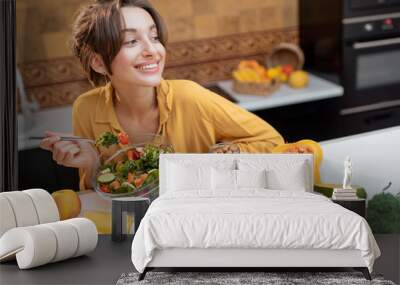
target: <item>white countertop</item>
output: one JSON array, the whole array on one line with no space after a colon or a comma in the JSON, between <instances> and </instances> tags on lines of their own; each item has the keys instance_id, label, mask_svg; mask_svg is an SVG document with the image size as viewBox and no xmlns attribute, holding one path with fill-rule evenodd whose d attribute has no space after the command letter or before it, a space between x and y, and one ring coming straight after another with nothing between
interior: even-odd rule
<instances>
[{"instance_id":1,"label":"white countertop","mask_svg":"<svg viewBox=\"0 0 400 285\"><path fill-rule=\"evenodd\" d=\"M32 136L44 136L45 131L53 131L72 134L72 106L63 107L47 109L37 112L32 113L28 118L21 115L23 114L18 114L18 150L30 149L39 147L40 141L38 140L30 140L29 137Z\"/></svg>"},{"instance_id":2,"label":"white countertop","mask_svg":"<svg viewBox=\"0 0 400 285\"><path fill-rule=\"evenodd\" d=\"M324 158L321 168L321 178L323 183L342 183L343 175L343 163L346 156L350 154L353 164L353 184L364 186L370 198L373 194L377 193L391 181L393 186L387 191L394 194L400 191L400 126L365 133L321 142L324 154ZM72 106L50 109L32 114L30 119L33 123L31 127L27 127L22 116L18 115L18 125L19 129L18 146L19 150L34 148L39 147L39 141L28 140L28 136L42 136L46 130L50 130L70 133L72 132L71 119Z\"/></svg>"},{"instance_id":3,"label":"white countertop","mask_svg":"<svg viewBox=\"0 0 400 285\"><path fill-rule=\"evenodd\" d=\"M344 176L344 161L347 155L351 157L353 166L352 181L352 185L359 185L364 187L368 194L368 199L372 198L373 195L380 192L391 181L392 185L387 191L395 195L400 189L400 126L388 128L364 133L321 142L324 156L321 168L321 179L323 183L328 183L341 184Z\"/></svg>"},{"instance_id":4,"label":"white countertop","mask_svg":"<svg viewBox=\"0 0 400 285\"><path fill-rule=\"evenodd\" d=\"M237 104L250 111L254 111L290 105L313 101L342 96L343 94L343 87L339 85L326 80L309 73L309 84L307 87L300 89L296 89L290 88L287 84L283 84L279 89L270 95L264 96L240 94L233 91L233 81L231 80L221 81L216 84L230 95L237 100Z\"/></svg>"}]
</instances>

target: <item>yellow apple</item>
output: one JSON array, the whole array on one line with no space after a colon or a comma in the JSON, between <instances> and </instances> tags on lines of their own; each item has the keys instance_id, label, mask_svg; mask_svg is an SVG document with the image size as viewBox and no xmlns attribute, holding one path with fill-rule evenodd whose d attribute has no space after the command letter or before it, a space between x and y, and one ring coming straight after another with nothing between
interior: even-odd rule
<instances>
[{"instance_id":1,"label":"yellow apple","mask_svg":"<svg viewBox=\"0 0 400 285\"><path fill-rule=\"evenodd\" d=\"M290 87L295 88L303 88L308 85L309 81L309 77L307 72L300 70L296 71L294 71L289 77L288 83Z\"/></svg>"},{"instance_id":2,"label":"yellow apple","mask_svg":"<svg viewBox=\"0 0 400 285\"><path fill-rule=\"evenodd\" d=\"M79 196L75 191L68 189L63 189L52 193L52 196L55 201L57 205L60 217L60 220L64 220L76 217L80 214L81 210L81 202Z\"/></svg>"}]
</instances>

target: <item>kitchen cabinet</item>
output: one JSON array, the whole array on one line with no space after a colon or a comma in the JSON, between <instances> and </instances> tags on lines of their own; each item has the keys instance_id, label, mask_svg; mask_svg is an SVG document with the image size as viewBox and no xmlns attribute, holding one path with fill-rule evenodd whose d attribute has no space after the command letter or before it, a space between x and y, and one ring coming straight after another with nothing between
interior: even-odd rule
<instances>
[{"instance_id":1,"label":"kitchen cabinet","mask_svg":"<svg viewBox=\"0 0 400 285\"><path fill-rule=\"evenodd\" d=\"M317 141L327 140L340 137L342 132L342 128L339 122L337 111L338 102L337 99L329 99L325 100L274 108L252 112L273 126L284 138L288 142L294 142L303 139L311 139Z\"/></svg>"},{"instance_id":2,"label":"kitchen cabinet","mask_svg":"<svg viewBox=\"0 0 400 285\"><path fill-rule=\"evenodd\" d=\"M221 81L213 86L208 86L209 89L255 114L266 121L281 133L286 141L291 142L306 138L318 141L339 137L343 131L343 127L339 119L339 101L343 93L343 88L337 84L310 73L310 81L307 87L300 89L293 89L284 84L277 91L270 95L266 96L238 94L233 89L233 84L232 80Z\"/></svg>"},{"instance_id":3,"label":"kitchen cabinet","mask_svg":"<svg viewBox=\"0 0 400 285\"><path fill-rule=\"evenodd\" d=\"M43 136L46 130L57 131L63 133L72 133L71 117L72 111L72 106L64 106L66 107L44 109L33 113L28 116L23 116L23 114L18 114L18 188L21 190L31 188L43 188L51 192L60 189L66 188L78 190L79 186L78 170L73 168L69 168L59 165L53 161L51 152L39 148L40 140L32 140L28 137L35 136Z\"/></svg>"},{"instance_id":4,"label":"kitchen cabinet","mask_svg":"<svg viewBox=\"0 0 400 285\"><path fill-rule=\"evenodd\" d=\"M43 188L51 193L57 190L69 188L70 189L79 190L79 177L78 170L74 168L70 168L59 165L53 161L51 152L36 148L21 150L18 153L18 188L21 190L32 188Z\"/></svg>"}]
</instances>

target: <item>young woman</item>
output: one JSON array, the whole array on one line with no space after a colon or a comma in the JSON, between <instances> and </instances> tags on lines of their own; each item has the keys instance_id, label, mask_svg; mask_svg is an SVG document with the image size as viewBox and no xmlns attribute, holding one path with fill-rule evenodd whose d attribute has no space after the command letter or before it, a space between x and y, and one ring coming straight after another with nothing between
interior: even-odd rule
<instances>
[{"instance_id":1,"label":"young woman","mask_svg":"<svg viewBox=\"0 0 400 285\"><path fill-rule=\"evenodd\" d=\"M167 32L160 15L146 0L98 0L83 8L78 15L73 28L73 51L80 61L89 79L97 88L78 97L73 106L73 129L76 136L95 139L104 132L109 131L115 133L124 132L128 134L130 144L137 142L139 133L155 133L167 138L176 152L200 153L209 151L209 147L218 142L229 141L242 152L269 152L275 146L284 142L280 134L265 121L195 83L187 80L166 80L162 78L166 57ZM80 168L81 176L80 189L92 188L89 174L97 166L98 154L90 143L60 140L60 134L48 132L41 144L42 148L52 151L54 160L61 165Z\"/></svg>"}]
</instances>

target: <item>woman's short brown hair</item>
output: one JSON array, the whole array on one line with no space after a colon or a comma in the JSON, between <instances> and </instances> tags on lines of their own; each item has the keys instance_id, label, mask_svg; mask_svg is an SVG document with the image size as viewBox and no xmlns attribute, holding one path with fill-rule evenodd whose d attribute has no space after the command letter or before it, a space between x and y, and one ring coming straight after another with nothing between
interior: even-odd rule
<instances>
[{"instance_id":1,"label":"woman's short brown hair","mask_svg":"<svg viewBox=\"0 0 400 285\"><path fill-rule=\"evenodd\" d=\"M123 24L121 10L122 7L137 7L142 8L148 12L152 17L156 25L160 41L165 47L167 40L167 31L162 18L159 14L147 0L97 0L92 3L83 7L79 10L73 26L72 45L72 49L75 56L78 57L89 79L94 86L98 86L104 83L104 76L92 69L91 64L92 59L95 53L99 54L103 60L108 73L111 74L111 63L121 48L123 41Z\"/></svg>"}]
</instances>

